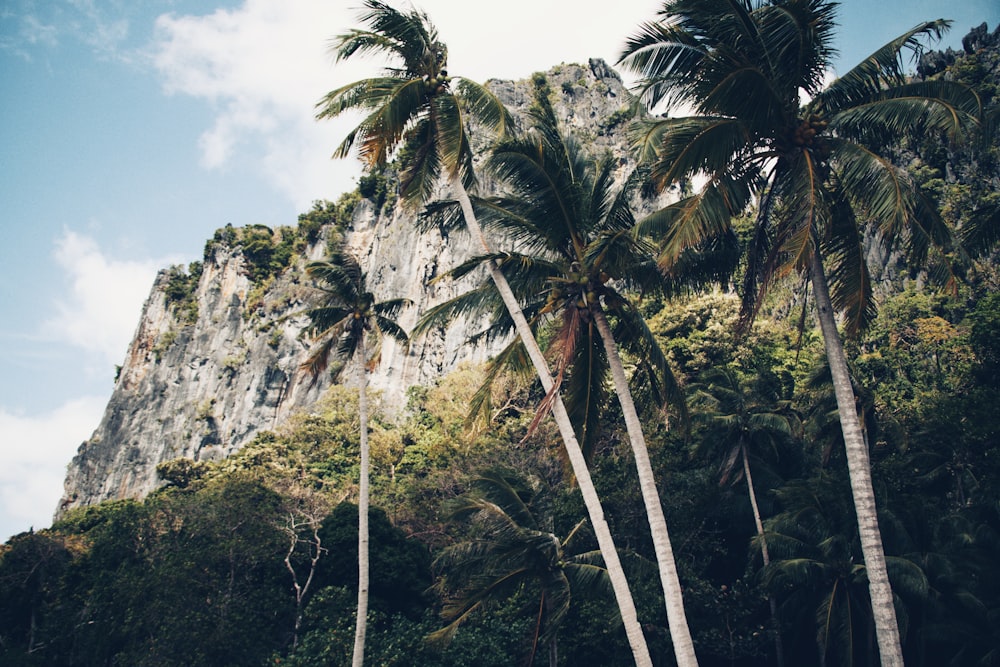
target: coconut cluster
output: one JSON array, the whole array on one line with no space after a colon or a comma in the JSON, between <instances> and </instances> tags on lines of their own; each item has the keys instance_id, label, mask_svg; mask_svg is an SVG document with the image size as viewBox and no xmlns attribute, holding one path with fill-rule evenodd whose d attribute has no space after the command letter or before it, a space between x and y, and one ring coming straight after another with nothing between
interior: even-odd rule
<instances>
[{"instance_id":1,"label":"coconut cluster","mask_svg":"<svg viewBox=\"0 0 1000 667\"><path fill-rule=\"evenodd\" d=\"M424 76L424 86L430 95L444 94L451 79L448 75L446 70L441 70L437 76Z\"/></svg>"},{"instance_id":2,"label":"coconut cluster","mask_svg":"<svg viewBox=\"0 0 1000 667\"><path fill-rule=\"evenodd\" d=\"M609 274L603 271L589 273L583 272L571 272L564 278L552 279L556 284L549 293L543 312L550 312L558 308L560 303L565 303L570 307L575 307L580 310L587 310L597 303L601 295L605 293L604 286L610 278Z\"/></svg>"}]
</instances>

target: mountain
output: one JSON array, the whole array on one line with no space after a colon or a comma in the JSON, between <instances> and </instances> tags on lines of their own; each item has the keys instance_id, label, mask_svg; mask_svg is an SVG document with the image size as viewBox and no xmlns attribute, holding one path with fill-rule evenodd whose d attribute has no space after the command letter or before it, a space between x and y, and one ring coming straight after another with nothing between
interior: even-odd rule
<instances>
[{"instance_id":1,"label":"mountain","mask_svg":"<svg viewBox=\"0 0 1000 667\"><path fill-rule=\"evenodd\" d=\"M185 270L179 267L162 270L154 283L101 423L70 463L56 518L69 509L114 498L141 497L159 486L156 465L181 457L197 460L220 459L238 450L261 430L277 428L294 412L307 409L331 385L329 375L314 382L300 368L310 346L302 336L311 290L303 270L305 262L322 258L330 235L341 233L361 260L377 299L405 297L413 303L401 313L400 323L408 331L427 309L461 292L462 285L433 279L472 253L466 234L416 233L414 214L396 206L392 173L363 177L358 190L300 216L298 228L226 227L208 241L203 259ZM560 122L594 153L610 151L619 157L623 174L634 166L627 150L624 128L631 115L630 97L617 73L601 60L593 59L586 65L561 65L522 81L493 80L488 84L517 116L529 108L536 83L546 85ZM929 136L901 147L896 160L908 169L947 216L995 201L1000 161L972 157L971 147L948 147L941 137ZM482 329L483 322L460 321L415 340L407 352L388 342L370 384L382 393L383 410L391 414L405 409L407 387L429 383L463 363L485 361L497 347L466 345L467 336ZM1000 79L1000 26L990 34L985 23L963 38L963 51L925 52L916 69L919 78L952 77L977 88L986 106L994 105ZM869 259L884 290L908 272L901 259L868 242Z\"/></svg>"},{"instance_id":2,"label":"mountain","mask_svg":"<svg viewBox=\"0 0 1000 667\"><path fill-rule=\"evenodd\" d=\"M318 203L312 212L300 216L299 227L220 229L207 244L202 261L161 271L153 286L99 427L79 448L68 468L64 495L56 511L57 518L69 509L116 498L142 497L160 485L156 465L174 459L211 460L226 457L250 441L259 430L276 428L295 411L308 409L331 383L330 375L314 380L300 368L310 347L302 335L312 290L304 273L305 263L324 257L327 240L339 232L361 260L377 299L405 297L412 302L398 320L407 331L427 309L458 294L464 285L433 279L473 252L465 233L416 232L414 213L394 205L392 174L364 177L360 189L366 197L348 192L337 204ZM562 123L595 151L610 151L619 156L623 174L630 166L623 128L630 115L630 99L619 76L601 59L585 65L561 65L524 81L492 81L488 84L516 114L523 114L532 101L534 84L545 84ZM428 383L465 362L483 362L500 344L468 346L465 339L482 328L483 322L458 321L414 341L408 351L387 341L380 364L370 380L390 414L404 408L407 387Z\"/></svg>"}]
</instances>

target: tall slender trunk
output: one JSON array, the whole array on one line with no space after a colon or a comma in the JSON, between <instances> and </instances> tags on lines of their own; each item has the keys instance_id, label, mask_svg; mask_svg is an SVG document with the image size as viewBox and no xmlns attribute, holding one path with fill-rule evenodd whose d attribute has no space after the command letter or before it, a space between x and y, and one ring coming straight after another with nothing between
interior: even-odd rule
<instances>
[{"instance_id":1,"label":"tall slender trunk","mask_svg":"<svg viewBox=\"0 0 1000 667\"><path fill-rule=\"evenodd\" d=\"M593 304L591 310L596 327L601 338L610 367L615 388L622 409L639 479L641 492L650 528L663 591L669 628L677 662L680 667L697 665L692 638L687 624L679 578L666 523L639 417L632 398L622 361L607 318L599 304Z\"/></svg>"},{"instance_id":2,"label":"tall slender trunk","mask_svg":"<svg viewBox=\"0 0 1000 667\"><path fill-rule=\"evenodd\" d=\"M747 448L741 439L740 447L745 478L747 483L749 499L754 517L756 529L760 540L763 563L766 569L770 563L770 558L766 539L753 483ZM777 607L774 596L769 594L768 598L771 616L775 629L775 638L776 660L778 667L784 667L783 643L780 625L778 620Z\"/></svg>"},{"instance_id":3,"label":"tall slender trunk","mask_svg":"<svg viewBox=\"0 0 1000 667\"><path fill-rule=\"evenodd\" d=\"M647 644L638 620L634 602L608 525L595 487L561 395L557 392L554 397L552 412L563 441L566 452L579 487L606 566L635 662L638 667L651 667L652 663ZM549 393L555 385L548 364L505 277L494 262L489 261L488 270L515 325L516 330L536 370L544 390ZM486 252L490 251L474 213L468 194L458 177L454 176L449 180L463 211L467 227L474 241Z\"/></svg>"},{"instance_id":4,"label":"tall slender trunk","mask_svg":"<svg viewBox=\"0 0 1000 667\"><path fill-rule=\"evenodd\" d=\"M863 436L843 345L836 327L835 317L819 250L814 248L810 267L818 315L832 378L844 440L852 493L857 517L862 552L869 581L869 590L881 663L882 667L903 667L903 659L899 632L877 516L868 452Z\"/></svg>"},{"instance_id":5,"label":"tall slender trunk","mask_svg":"<svg viewBox=\"0 0 1000 667\"><path fill-rule=\"evenodd\" d=\"M365 642L369 586L369 453L367 427L367 377L364 336L362 335L357 354L358 358L357 380L359 396L360 450L360 475L358 508L359 514L358 543L358 598L355 637L352 661L352 667L359 667L363 666Z\"/></svg>"}]
</instances>

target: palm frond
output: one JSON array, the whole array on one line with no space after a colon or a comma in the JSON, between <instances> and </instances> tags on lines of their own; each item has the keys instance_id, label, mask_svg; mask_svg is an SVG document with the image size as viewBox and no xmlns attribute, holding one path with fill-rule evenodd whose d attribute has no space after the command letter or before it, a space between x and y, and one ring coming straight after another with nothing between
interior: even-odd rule
<instances>
[{"instance_id":1,"label":"palm frond","mask_svg":"<svg viewBox=\"0 0 1000 667\"><path fill-rule=\"evenodd\" d=\"M456 92L462 101L471 117L481 126L485 128L500 140L509 137L514 130L515 124L511 113L497 96L489 89L469 79L462 78L458 81Z\"/></svg>"},{"instance_id":2,"label":"palm frond","mask_svg":"<svg viewBox=\"0 0 1000 667\"><path fill-rule=\"evenodd\" d=\"M307 372L311 379L310 386L314 386L320 375L325 372L328 367L330 357L335 345L337 344L339 336L331 335L323 339L318 347L311 352L305 361L300 365L301 369Z\"/></svg>"},{"instance_id":3,"label":"palm frond","mask_svg":"<svg viewBox=\"0 0 1000 667\"><path fill-rule=\"evenodd\" d=\"M866 252L862 230L855 217L854 211L841 192L835 190L831 214L832 222L824 248L824 256L827 260L827 276L834 308L844 316L844 331L849 336L856 336L874 320L876 313L875 297L868 266L865 256Z\"/></svg>"},{"instance_id":4,"label":"palm frond","mask_svg":"<svg viewBox=\"0 0 1000 667\"><path fill-rule=\"evenodd\" d=\"M879 95L884 89L904 85L906 72L902 51L908 50L917 58L922 51L922 39L940 39L951 25L951 21L937 20L922 23L880 47L845 74L833 82L823 91L816 96L822 107L834 113L857 105L860 101L870 99Z\"/></svg>"},{"instance_id":5,"label":"palm frond","mask_svg":"<svg viewBox=\"0 0 1000 667\"><path fill-rule=\"evenodd\" d=\"M410 125L422 116L422 108L425 104L426 92L420 79L401 79L381 78L365 80L328 93L317 105L317 119L332 118L349 109L372 110L347 137L337 149L334 157L345 157L356 142L359 146L359 157L370 168L385 164L393 150L399 145Z\"/></svg>"},{"instance_id":6,"label":"palm frond","mask_svg":"<svg viewBox=\"0 0 1000 667\"><path fill-rule=\"evenodd\" d=\"M980 206L974 210L960 231L962 243L972 252L978 254L984 254L997 245L1000 240L1000 200L996 203Z\"/></svg>"},{"instance_id":7,"label":"palm frond","mask_svg":"<svg viewBox=\"0 0 1000 667\"><path fill-rule=\"evenodd\" d=\"M412 305L412 301L405 298L399 298L395 299L389 299L372 304L372 308L381 318L395 318L403 308Z\"/></svg>"},{"instance_id":8,"label":"palm frond","mask_svg":"<svg viewBox=\"0 0 1000 667\"><path fill-rule=\"evenodd\" d=\"M463 293L456 297L427 309L413 328L412 335L417 336L424 334L433 327L443 326L459 317L470 317L483 313L492 313L498 316L503 306L495 289L491 284L484 282L475 288Z\"/></svg>"},{"instance_id":9,"label":"palm frond","mask_svg":"<svg viewBox=\"0 0 1000 667\"><path fill-rule=\"evenodd\" d=\"M634 393L641 395L640 387L649 394L654 405L661 410L669 405L673 407L679 418L679 423L686 428L689 420L688 406L685 395L659 342L646 321L636 309L629 305L615 309L614 314L615 318L613 331L615 339L637 365L637 372L633 374Z\"/></svg>"},{"instance_id":10,"label":"palm frond","mask_svg":"<svg viewBox=\"0 0 1000 667\"><path fill-rule=\"evenodd\" d=\"M534 374L534 369L518 337L512 341L492 359L488 362L483 372L482 381L469 402L469 410L466 419L466 426L472 426L478 424L488 425L492 417L493 393L496 382L506 373L511 373L526 378Z\"/></svg>"},{"instance_id":11,"label":"palm frond","mask_svg":"<svg viewBox=\"0 0 1000 667\"><path fill-rule=\"evenodd\" d=\"M437 199L426 204L417 217L416 222L417 231L424 233L436 228L445 237L460 229L464 229L465 221L459 202L451 199ZM473 202L475 209L475 200Z\"/></svg>"},{"instance_id":12,"label":"palm frond","mask_svg":"<svg viewBox=\"0 0 1000 667\"><path fill-rule=\"evenodd\" d=\"M796 153L784 172L780 183L776 184L783 201L788 208L785 213L785 219L778 236L778 245L785 258L783 266L788 270L803 270L808 266L813 248L814 238L822 236L829 218L829 206L821 165L808 150Z\"/></svg>"},{"instance_id":13,"label":"palm frond","mask_svg":"<svg viewBox=\"0 0 1000 667\"><path fill-rule=\"evenodd\" d=\"M465 167L471 158L469 151L468 139L458 99L453 95L440 95L430 99L430 116L433 121L433 135L436 140L437 156L449 177L458 175L461 169Z\"/></svg>"},{"instance_id":14,"label":"palm frond","mask_svg":"<svg viewBox=\"0 0 1000 667\"><path fill-rule=\"evenodd\" d=\"M357 53L378 54L391 54L403 62L404 70L394 70L401 76L420 74L430 65L438 65L446 59L446 53L435 52L441 48L436 31L425 13L415 9L404 13L378 0L366 0L357 20L370 26L370 31L353 30L336 39L334 43L339 61Z\"/></svg>"},{"instance_id":15,"label":"palm frond","mask_svg":"<svg viewBox=\"0 0 1000 667\"><path fill-rule=\"evenodd\" d=\"M406 332L394 321L387 316L379 315L375 317L378 334L388 336L397 342L404 345L409 344L409 338Z\"/></svg>"},{"instance_id":16,"label":"palm frond","mask_svg":"<svg viewBox=\"0 0 1000 667\"><path fill-rule=\"evenodd\" d=\"M568 367L567 378L562 382L563 398L585 457L591 461L601 426L601 417L606 409L609 393L606 383L608 372L608 363L593 326L572 323L562 328L562 332L574 332L573 342L569 344L556 342L568 348L561 351Z\"/></svg>"},{"instance_id":17,"label":"palm frond","mask_svg":"<svg viewBox=\"0 0 1000 667\"><path fill-rule=\"evenodd\" d=\"M345 305L336 304L329 306L319 306L303 312L310 320L304 332L317 338L330 332L341 332L348 326L353 310Z\"/></svg>"},{"instance_id":18,"label":"palm frond","mask_svg":"<svg viewBox=\"0 0 1000 667\"><path fill-rule=\"evenodd\" d=\"M831 116L829 120L831 129L837 136L851 139L872 146L884 146L904 136L923 136L927 134L939 134L957 142L972 133L978 125L981 109L980 100L972 89L962 84L946 81L925 81L898 86L882 92L875 98L858 103Z\"/></svg>"},{"instance_id":19,"label":"palm frond","mask_svg":"<svg viewBox=\"0 0 1000 667\"><path fill-rule=\"evenodd\" d=\"M636 228L637 233L661 239L658 262L661 268L669 274L674 273L674 267L685 250L696 247L708 239L723 236L729 232L732 217L743 211L750 201L751 193L747 183L721 175L707 182L700 192L680 200L640 220Z\"/></svg>"},{"instance_id":20,"label":"palm frond","mask_svg":"<svg viewBox=\"0 0 1000 667\"><path fill-rule=\"evenodd\" d=\"M407 207L413 209L432 198L443 169L438 143L437 126L428 116L419 119L409 131L407 144L410 154L400 173L400 198Z\"/></svg>"},{"instance_id":21,"label":"palm frond","mask_svg":"<svg viewBox=\"0 0 1000 667\"><path fill-rule=\"evenodd\" d=\"M654 164L651 176L661 186L691 178L703 172L714 173L731 165L735 156L740 154L750 137L746 126L736 118L711 116L694 116L667 119L654 118L637 121L630 126L629 135L633 148L644 162Z\"/></svg>"},{"instance_id":22,"label":"palm frond","mask_svg":"<svg viewBox=\"0 0 1000 667\"><path fill-rule=\"evenodd\" d=\"M537 490L532 488L521 478L516 474L497 468L491 468L482 472L472 481L472 485L481 496L496 504L511 520L522 528L537 529L536 520L529 506L529 502L534 502L539 494Z\"/></svg>"}]
</instances>

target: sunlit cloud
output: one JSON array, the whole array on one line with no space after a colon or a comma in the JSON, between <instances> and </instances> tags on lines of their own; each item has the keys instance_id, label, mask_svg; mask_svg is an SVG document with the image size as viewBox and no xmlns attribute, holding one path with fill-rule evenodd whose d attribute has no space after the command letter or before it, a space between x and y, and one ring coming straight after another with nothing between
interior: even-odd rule
<instances>
[{"instance_id":1,"label":"sunlit cloud","mask_svg":"<svg viewBox=\"0 0 1000 667\"><path fill-rule=\"evenodd\" d=\"M33 527L37 529L49 526L60 498L67 465L81 442L81 434L90 434L98 424L106 401L106 397L84 397L71 400L47 413L29 416L14 414L0 407L0 540L4 541L12 535Z\"/></svg>"},{"instance_id":2,"label":"sunlit cloud","mask_svg":"<svg viewBox=\"0 0 1000 667\"><path fill-rule=\"evenodd\" d=\"M202 167L221 170L236 162L252 165L271 185L305 211L314 199L329 198L353 187L350 180L360 172L355 160L333 162L328 158L348 130L351 121L318 123L314 117L316 103L327 90L347 81L353 68L339 64L335 75L327 44L332 33L352 21L351 11L336 3L279 2L272 0L250 0L237 10L218 10L208 16L162 16L157 20L153 60L168 94L182 94L206 100L215 110L215 120L199 139Z\"/></svg>"},{"instance_id":3,"label":"sunlit cloud","mask_svg":"<svg viewBox=\"0 0 1000 667\"><path fill-rule=\"evenodd\" d=\"M151 289L157 270L168 263L168 259L162 258L143 260L117 260L106 255L92 238L66 229L55 242L54 257L58 265L65 273L65 295L54 304L55 315L44 323L42 333L45 337L80 348L106 367L121 363L138 322L143 304Z\"/></svg>"},{"instance_id":4,"label":"sunlit cloud","mask_svg":"<svg viewBox=\"0 0 1000 667\"><path fill-rule=\"evenodd\" d=\"M252 165L276 190L285 194L303 211L316 198L332 199L352 186L350 180L361 172L356 160L330 160L331 154L359 117L316 122L314 105L327 91L372 74L387 63L378 59L335 62L329 50L332 38L358 24L357 3L288 2L284 0L247 0L242 6L202 16L163 15L157 19L152 58L167 93L201 98L211 104L216 117L199 139L202 167L222 170L236 163ZM426 0L420 4L448 42L454 73L482 82L490 78L521 78L560 63L572 52L574 61L585 63L590 56L615 61L624 35L640 21L654 15L656 0L630 5L630 9L596 23L591 16L604 6L595 1L579 3L571 13L561 6L540 5L532 0L512 0L507 10L485 24L477 19L474 30L467 6L452 0ZM524 12L532 12L532 25L560 24L562 31L534 36L522 25ZM531 43L530 49L508 37L516 32Z\"/></svg>"}]
</instances>

